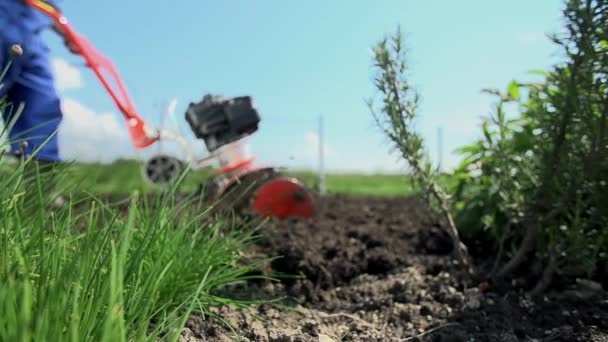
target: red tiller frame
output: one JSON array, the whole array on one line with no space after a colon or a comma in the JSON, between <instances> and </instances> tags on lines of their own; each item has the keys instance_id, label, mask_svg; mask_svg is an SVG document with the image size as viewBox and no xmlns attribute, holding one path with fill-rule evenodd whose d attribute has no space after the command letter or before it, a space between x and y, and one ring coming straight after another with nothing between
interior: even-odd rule
<instances>
[{"instance_id":1,"label":"red tiller frame","mask_svg":"<svg viewBox=\"0 0 608 342\"><path fill-rule=\"evenodd\" d=\"M95 48L84 36L76 32L70 25L66 17L56 8L41 0L24 0L26 4L49 16L64 34L66 40L78 50L78 54L84 58L88 67L92 69L124 116L126 120L132 142L136 148L142 149L149 146L159 139L158 134L146 124L138 114L129 96L128 92L111 60L106 57L98 51ZM110 81L101 73L105 70L112 78L118 87L118 92L110 85Z\"/></svg>"}]
</instances>

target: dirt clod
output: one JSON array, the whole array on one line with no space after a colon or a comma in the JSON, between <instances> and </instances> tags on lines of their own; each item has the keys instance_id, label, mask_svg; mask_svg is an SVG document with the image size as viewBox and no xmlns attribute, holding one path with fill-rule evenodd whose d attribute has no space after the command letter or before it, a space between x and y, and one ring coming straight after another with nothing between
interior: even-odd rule
<instances>
[{"instance_id":1,"label":"dirt clod","mask_svg":"<svg viewBox=\"0 0 608 342\"><path fill-rule=\"evenodd\" d=\"M318 337L319 335L319 327L318 323L314 320L307 320L304 324L302 328L303 333L307 334L314 337Z\"/></svg>"}]
</instances>

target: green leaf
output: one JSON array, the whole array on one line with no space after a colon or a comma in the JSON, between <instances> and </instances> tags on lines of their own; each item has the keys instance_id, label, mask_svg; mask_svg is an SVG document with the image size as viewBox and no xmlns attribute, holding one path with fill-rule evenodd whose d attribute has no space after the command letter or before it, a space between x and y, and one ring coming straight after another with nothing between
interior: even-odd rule
<instances>
[{"instance_id":1,"label":"green leaf","mask_svg":"<svg viewBox=\"0 0 608 342\"><path fill-rule=\"evenodd\" d=\"M500 126L501 130L508 127L505 127L505 116L504 112L502 108L499 108L497 112L497 116L498 122Z\"/></svg>"},{"instance_id":2,"label":"green leaf","mask_svg":"<svg viewBox=\"0 0 608 342\"><path fill-rule=\"evenodd\" d=\"M484 226L488 228L492 227L494 224L494 217L491 215L487 214L482 216L481 221Z\"/></svg>"},{"instance_id":3,"label":"green leaf","mask_svg":"<svg viewBox=\"0 0 608 342\"><path fill-rule=\"evenodd\" d=\"M547 71L538 69L536 70L532 70L528 71L528 74L533 75L545 76L549 73Z\"/></svg>"},{"instance_id":4,"label":"green leaf","mask_svg":"<svg viewBox=\"0 0 608 342\"><path fill-rule=\"evenodd\" d=\"M458 148L456 148L454 152L457 154L461 155L470 154L475 154L481 152L483 148L480 144L476 143L474 144L473 144Z\"/></svg>"},{"instance_id":5,"label":"green leaf","mask_svg":"<svg viewBox=\"0 0 608 342\"><path fill-rule=\"evenodd\" d=\"M507 92L509 97L514 100L519 100L520 98L520 87L519 85L515 80L511 81L508 87Z\"/></svg>"},{"instance_id":6,"label":"green leaf","mask_svg":"<svg viewBox=\"0 0 608 342\"><path fill-rule=\"evenodd\" d=\"M492 138L491 133L489 130L489 126L487 122L483 122L485 123L482 123L482 130L484 135L486 139L489 144L492 144L493 142Z\"/></svg>"}]
</instances>

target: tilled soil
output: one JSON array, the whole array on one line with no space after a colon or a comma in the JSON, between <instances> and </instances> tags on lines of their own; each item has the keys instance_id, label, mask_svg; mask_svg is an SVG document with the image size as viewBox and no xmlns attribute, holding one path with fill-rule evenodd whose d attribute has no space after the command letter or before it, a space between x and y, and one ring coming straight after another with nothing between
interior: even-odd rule
<instances>
[{"instance_id":1,"label":"tilled soil","mask_svg":"<svg viewBox=\"0 0 608 342\"><path fill-rule=\"evenodd\" d=\"M482 291L461 274L451 255L452 245L447 235L426 208L415 198L390 199L332 196L319 201L319 213L312 221L294 220L269 223L264 232L266 237L256 245L252 253L264 257L280 257L271 263L272 271L301 277L283 279L279 282L255 283L241 289L231 289L233 295L252 299L286 295L288 299L279 306L262 305L246 311L225 307L216 310L236 329L236 333L213 320L193 316L183 337L184 341L457 341L608 341L608 296L598 283L582 280L576 288L558 295L549 293L543 300L532 300L523 293L494 293L491 289Z\"/></svg>"}]
</instances>

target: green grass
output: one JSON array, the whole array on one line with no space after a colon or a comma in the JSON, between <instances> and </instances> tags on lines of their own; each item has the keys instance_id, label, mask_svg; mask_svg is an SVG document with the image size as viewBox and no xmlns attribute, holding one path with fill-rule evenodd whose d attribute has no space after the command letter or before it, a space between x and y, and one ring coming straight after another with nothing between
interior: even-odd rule
<instances>
[{"instance_id":1,"label":"green grass","mask_svg":"<svg viewBox=\"0 0 608 342\"><path fill-rule=\"evenodd\" d=\"M339 174L331 173L326 176L326 188L328 193L337 194L343 194L359 196L375 196L390 197L407 195L413 192L413 190L409 183L407 178L403 175L391 174L363 174L345 173ZM301 180L308 186L313 189L318 189L319 178L317 173L301 171L289 172L289 174Z\"/></svg>"},{"instance_id":2,"label":"green grass","mask_svg":"<svg viewBox=\"0 0 608 342\"><path fill-rule=\"evenodd\" d=\"M174 205L159 196L154 202L139 200L135 192L128 213L120 212L90 198L87 202L71 203L60 210L47 211L49 198L43 189L46 179L41 177L32 182L23 182L23 165L13 169L5 167L0 182L0 319L0 341L129 341L176 340L191 312L205 313L209 307L223 303L246 304L215 296L214 292L229 284L245 280L255 265L240 266L239 252L253 241L255 229L231 226L227 220L217 219L204 221L205 214ZM69 178L70 173L60 169L57 175ZM118 176L125 184L136 181L135 175L131 180Z\"/></svg>"},{"instance_id":3,"label":"green grass","mask_svg":"<svg viewBox=\"0 0 608 342\"><path fill-rule=\"evenodd\" d=\"M76 183L79 190L88 191L98 194L127 194L137 190L144 193L154 190L143 178L141 164L132 160L120 160L110 164L74 164L67 168L68 172L63 185L67 186ZM326 188L329 193L336 194L375 196L400 196L411 194L413 190L406 176L395 174L381 174L329 173L326 178ZM189 171L180 187L180 191L191 191L196 189L199 184L210 177L210 170ZM285 173L300 180L313 191L318 190L319 180L318 174L307 171L286 171Z\"/></svg>"},{"instance_id":4,"label":"green grass","mask_svg":"<svg viewBox=\"0 0 608 342\"><path fill-rule=\"evenodd\" d=\"M111 164L90 164L74 163L68 168L70 177L65 180L71 183L77 183L79 189L101 194L126 194L135 191L146 193L155 190L145 180L142 171L141 163L133 160L119 160ZM197 185L208 177L209 172L203 171L188 173L180 186L180 190L189 191L196 189Z\"/></svg>"}]
</instances>

